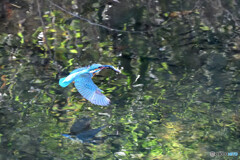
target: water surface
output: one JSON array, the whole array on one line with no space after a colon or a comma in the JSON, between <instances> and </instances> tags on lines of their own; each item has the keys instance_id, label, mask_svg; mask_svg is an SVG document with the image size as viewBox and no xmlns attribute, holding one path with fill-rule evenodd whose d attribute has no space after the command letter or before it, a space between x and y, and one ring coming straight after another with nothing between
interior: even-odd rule
<instances>
[{"instance_id":1,"label":"water surface","mask_svg":"<svg viewBox=\"0 0 240 160\"><path fill-rule=\"evenodd\" d=\"M0 79L0 159L118 159L225 159L237 157L217 156L211 157L209 152L239 152L240 123L239 110L240 69L239 20L239 2L232 0L227 3L223 1L191 1L182 3L182 1L149 1L144 2L123 0L104 2L92 1L81 2L75 1L71 3L66 1L54 3L72 13L76 13L95 23L90 24L58 8L48 1L44 1L32 4L27 1L17 2L8 1L4 3L6 10L2 9L2 16L0 28ZM105 95L111 99L111 105L104 107L94 105L84 99L72 85L62 89L58 84L59 78L66 76L75 68L82 67L95 63L107 64L122 68L122 74L117 75L111 70L104 70L92 80L103 90ZM112 135L97 144L72 141L61 134L68 134L75 121L85 117L91 118L91 125L92 129L107 125L95 136L104 137ZM108 26L104 28L95 24Z\"/></svg>"}]
</instances>

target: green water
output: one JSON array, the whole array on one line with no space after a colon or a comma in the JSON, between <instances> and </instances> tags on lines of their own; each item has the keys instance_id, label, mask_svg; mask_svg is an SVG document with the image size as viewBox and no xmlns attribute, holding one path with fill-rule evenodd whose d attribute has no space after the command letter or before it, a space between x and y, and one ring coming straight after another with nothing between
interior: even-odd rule
<instances>
[{"instance_id":1,"label":"green water","mask_svg":"<svg viewBox=\"0 0 240 160\"><path fill-rule=\"evenodd\" d=\"M42 16L39 16L37 3L31 4L26 1L19 3L9 2L22 8L13 7L9 9L13 13L1 19L0 32L0 87L0 159L18 159L22 160L35 159L53 160L124 159L145 159L149 160L162 159L235 159L239 156L222 156L219 152L239 152L240 120L239 112L240 102L240 69L239 16L238 12L240 5L237 1L192 1L161 1L137 2L126 0L112 3L93 1L80 3L76 1L55 3L72 12L75 11L92 21L116 29L113 31L87 23L66 13L55 7L50 5L48 1L39 4ZM73 69L89 65L95 63L106 64L122 68L122 74L116 74L111 70L104 70L92 79L112 102L106 107L94 105L87 101L78 93L73 84L65 88L61 88L58 84L59 79L69 74ZM97 145L90 143L74 142L61 135L69 132L72 125L76 119L90 116L92 129L107 125L96 137L103 137L116 134ZM43 44L39 36L45 26L45 38ZM75 4L79 7L74 10L71 4ZM209 156L211 151L216 153L214 157ZM32 10L22 4L27 4ZM103 19L106 14L109 19ZM122 32L117 30L124 30L129 32ZM40 22L42 18L44 25Z\"/></svg>"}]
</instances>

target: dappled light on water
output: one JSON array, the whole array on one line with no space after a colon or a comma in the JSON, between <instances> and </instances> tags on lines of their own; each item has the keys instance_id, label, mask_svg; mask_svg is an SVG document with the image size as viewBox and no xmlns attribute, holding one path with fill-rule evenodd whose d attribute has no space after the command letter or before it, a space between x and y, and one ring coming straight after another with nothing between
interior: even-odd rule
<instances>
[{"instance_id":1,"label":"dappled light on water","mask_svg":"<svg viewBox=\"0 0 240 160\"><path fill-rule=\"evenodd\" d=\"M24 0L14 3L7 0L0 2L3 7L0 11L2 24L0 28L0 135L0 159L175 159L210 159L214 157L218 159L228 159L230 154L234 159L239 148L240 122L239 112L240 92L240 82L239 65L240 55L238 10L240 4L236 1L232 0L227 3L222 1L215 2L206 0L181 3L183 1L149 1L144 2L123 0L115 0L106 2L90 1L82 2L74 1L45 1L37 0L35 4ZM95 105L84 98L85 92L80 95L72 82L64 89L59 84L59 79L68 76L71 71L78 68L88 66L93 64L101 64L114 66L120 68L122 74L116 74L111 70L103 70L94 76L92 80L99 88L98 92L112 100L106 105ZM228 154L220 154L221 151Z\"/></svg>"}]
</instances>

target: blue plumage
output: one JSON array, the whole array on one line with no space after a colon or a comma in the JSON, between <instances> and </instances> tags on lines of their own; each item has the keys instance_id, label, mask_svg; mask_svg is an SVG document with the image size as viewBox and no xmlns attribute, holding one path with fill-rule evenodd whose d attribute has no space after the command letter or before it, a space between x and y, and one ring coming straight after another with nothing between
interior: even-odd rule
<instances>
[{"instance_id":1,"label":"blue plumage","mask_svg":"<svg viewBox=\"0 0 240 160\"><path fill-rule=\"evenodd\" d=\"M72 71L69 76L62 78L59 80L59 84L61 87L65 87L69 85L70 83L74 81L75 82L74 84L78 91L84 98L88 100L92 103L97 105L106 106L110 104L110 100L103 94L102 93L103 91L96 86L92 80L92 78L95 74L99 72L103 69L108 68L112 69L115 71L120 73L120 71L112 66L110 65L93 64L93 65L86 67L79 68Z\"/></svg>"}]
</instances>

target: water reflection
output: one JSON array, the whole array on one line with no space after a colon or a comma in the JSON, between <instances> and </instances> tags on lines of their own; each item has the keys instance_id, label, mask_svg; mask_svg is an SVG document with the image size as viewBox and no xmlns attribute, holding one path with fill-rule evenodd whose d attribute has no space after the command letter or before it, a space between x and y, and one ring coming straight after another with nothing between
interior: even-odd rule
<instances>
[{"instance_id":1,"label":"water reflection","mask_svg":"<svg viewBox=\"0 0 240 160\"><path fill-rule=\"evenodd\" d=\"M102 126L95 129L92 129L90 125L91 125L91 118L84 118L80 119L76 119L76 120L70 129L70 133L68 134L61 134L65 137L73 141L80 141L81 143L85 143L100 144L105 142L103 141L110 137L115 136L119 136L117 135L109 135L100 137L96 137L97 134L103 129L107 127L107 125Z\"/></svg>"}]
</instances>

